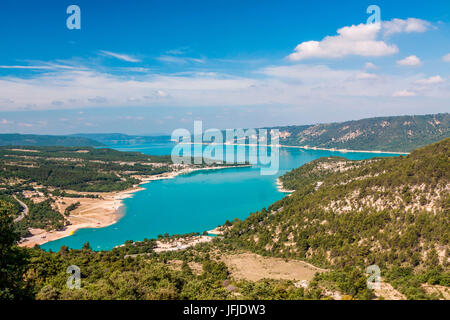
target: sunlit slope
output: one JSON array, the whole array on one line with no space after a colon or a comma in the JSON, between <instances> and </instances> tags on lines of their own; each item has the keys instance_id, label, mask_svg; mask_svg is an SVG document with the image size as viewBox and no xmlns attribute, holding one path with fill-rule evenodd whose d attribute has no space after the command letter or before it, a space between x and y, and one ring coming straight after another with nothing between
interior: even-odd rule
<instances>
[{"instance_id":1,"label":"sunlit slope","mask_svg":"<svg viewBox=\"0 0 450 320\"><path fill-rule=\"evenodd\" d=\"M328 148L348 149L355 150L374 150L408 152L415 149L441 140L450 136L450 116L447 112L443 114L402 116L382 117L372 118L336 123L320 124L305 126L292 126L278 127L281 133L280 140L281 144Z\"/></svg>"}]
</instances>

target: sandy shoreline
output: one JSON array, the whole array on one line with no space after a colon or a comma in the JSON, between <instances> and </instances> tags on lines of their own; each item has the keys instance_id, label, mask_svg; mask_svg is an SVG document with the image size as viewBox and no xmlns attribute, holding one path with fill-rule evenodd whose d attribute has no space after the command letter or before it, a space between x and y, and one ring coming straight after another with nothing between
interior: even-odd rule
<instances>
[{"instance_id":1,"label":"sandy shoreline","mask_svg":"<svg viewBox=\"0 0 450 320\"><path fill-rule=\"evenodd\" d=\"M179 175L186 174L198 171L214 170L240 167L242 166L216 166L218 167L198 168L186 168L153 176L143 177L138 185L133 186L133 188L122 191L103 193L88 193L91 194L97 194L101 198L63 198L56 201L56 206L61 213L69 205L76 202L80 202L80 206L69 215L68 219L71 224L66 226L64 230L54 231L48 231L41 229L29 229L32 236L21 239L19 246L26 247L32 247L70 236L79 229L88 228L101 228L109 226L119 221L124 214L123 201L124 199L132 197L134 193L145 189L139 186L154 180L172 179Z\"/></svg>"},{"instance_id":2,"label":"sandy shoreline","mask_svg":"<svg viewBox=\"0 0 450 320\"><path fill-rule=\"evenodd\" d=\"M282 183L280 179L281 178L277 178L276 183L278 191L284 193L288 193L290 194L294 192L296 190L289 190L284 188Z\"/></svg>"},{"instance_id":3,"label":"sandy shoreline","mask_svg":"<svg viewBox=\"0 0 450 320\"><path fill-rule=\"evenodd\" d=\"M69 236L79 229L86 228L102 228L113 224L120 220L123 215L122 201L127 198L132 197L133 193L144 189L136 186L131 189L115 192L110 192L101 194L101 198L66 198L58 199L55 205L60 211L69 205L80 201L80 206L69 215L68 219L71 224L66 226L64 230L58 230L48 231L41 229L36 229L30 228L29 230L32 236L22 239L18 246L31 247L42 244Z\"/></svg>"}]
</instances>

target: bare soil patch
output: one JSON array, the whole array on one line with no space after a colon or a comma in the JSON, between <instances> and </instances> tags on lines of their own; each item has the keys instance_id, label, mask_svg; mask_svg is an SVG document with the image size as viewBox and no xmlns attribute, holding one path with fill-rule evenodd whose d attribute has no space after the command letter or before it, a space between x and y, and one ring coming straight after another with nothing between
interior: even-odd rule
<instances>
[{"instance_id":1,"label":"bare soil patch","mask_svg":"<svg viewBox=\"0 0 450 320\"><path fill-rule=\"evenodd\" d=\"M264 278L281 280L280 279L297 281L301 280L305 280L309 281L313 279L314 275L318 272L324 272L326 270L315 267L307 263L297 260L285 260L280 258L270 257L265 257L251 253L240 253L242 254L228 255L224 255L221 259L227 266L235 279L244 279L252 281L257 281Z\"/></svg>"},{"instance_id":2,"label":"bare soil patch","mask_svg":"<svg viewBox=\"0 0 450 320\"><path fill-rule=\"evenodd\" d=\"M450 300L450 288L444 286L438 285L423 284L422 286L427 293L432 294L434 293L442 297L441 298L441 299L446 300Z\"/></svg>"},{"instance_id":3,"label":"bare soil patch","mask_svg":"<svg viewBox=\"0 0 450 320\"><path fill-rule=\"evenodd\" d=\"M386 300L406 300L406 297L398 291L392 287L392 285L388 283L384 282L380 282L380 288L378 289L374 288L374 292L377 297L382 297Z\"/></svg>"}]
</instances>

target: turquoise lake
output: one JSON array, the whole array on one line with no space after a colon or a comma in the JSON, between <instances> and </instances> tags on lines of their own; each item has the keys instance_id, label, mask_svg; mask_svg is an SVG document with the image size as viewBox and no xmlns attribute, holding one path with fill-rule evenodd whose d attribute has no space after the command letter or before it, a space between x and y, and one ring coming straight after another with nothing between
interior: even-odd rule
<instances>
[{"instance_id":1,"label":"turquoise lake","mask_svg":"<svg viewBox=\"0 0 450 320\"><path fill-rule=\"evenodd\" d=\"M184 175L180 175L172 179L154 181L141 185L145 189L134 194L132 198L128 198L123 201L124 205L122 209L124 215L116 224L103 228L80 229L70 236L41 245L42 249L57 251L64 245L73 248L81 248L84 243L88 241L94 250L108 250L129 240L138 241L147 238L155 238L160 234L180 234L210 230L222 224L227 220L244 219L251 213L265 208L286 195L277 190L276 181L277 177L292 169L318 158L333 155L355 160L384 156L397 156L389 153L371 153L349 152L344 153L332 151L308 150L293 148L280 148L280 169L276 175L266 176L260 174L260 169L256 167L230 168L219 170L199 171ZM141 145L109 146L121 151L137 151L151 155L165 155L171 153L173 143L160 143L149 145Z\"/></svg>"}]
</instances>

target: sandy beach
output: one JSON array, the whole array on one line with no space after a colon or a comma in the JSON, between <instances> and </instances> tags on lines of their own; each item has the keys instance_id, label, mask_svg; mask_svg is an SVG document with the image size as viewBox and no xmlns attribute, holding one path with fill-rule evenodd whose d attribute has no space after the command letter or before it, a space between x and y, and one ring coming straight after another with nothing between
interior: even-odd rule
<instances>
[{"instance_id":1,"label":"sandy beach","mask_svg":"<svg viewBox=\"0 0 450 320\"><path fill-rule=\"evenodd\" d=\"M122 200L126 198L131 197L133 193L144 189L139 187L135 187L124 191L104 193L88 193L91 194L98 194L100 198L76 198L60 197L55 201L54 208L63 213L65 208L74 203L79 202L79 207L72 212L67 219L71 223L62 230L47 231L43 229L36 229L30 228L29 230L32 236L22 239L19 245L26 247L31 247L72 235L77 230L83 228L100 228L115 224L123 215L122 208Z\"/></svg>"},{"instance_id":2,"label":"sandy beach","mask_svg":"<svg viewBox=\"0 0 450 320\"><path fill-rule=\"evenodd\" d=\"M157 241L157 247L152 250L156 253L170 251L174 251L183 250L196 245L200 243L205 243L210 242L215 238L210 236L201 235L197 236L168 241Z\"/></svg>"},{"instance_id":3,"label":"sandy beach","mask_svg":"<svg viewBox=\"0 0 450 320\"><path fill-rule=\"evenodd\" d=\"M55 200L54 208L62 213L70 205L77 202L80 203L79 207L72 211L67 219L71 223L62 230L47 231L43 229L36 229L30 228L29 230L32 236L21 239L19 246L28 247L32 247L72 235L76 230L84 228L101 228L109 226L119 221L124 214L123 199L132 197L134 193L145 189L140 186L141 185L155 180L172 179L179 175L186 174L197 171L216 170L230 168L236 168L236 166L216 166L218 167L198 168L186 168L153 176L139 177L140 183L132 188L122 191L103 193L84 193L82 194L98 195L100 198L81 198L59 197ZM69 191L71 193L79 193L81 192Z\"/></svg>"},{"instance_id":4,"label":"sandy beach","mask_svg":"<svg viewBox=\"0 0 450 320\"><path fill-rule=\"evenodd\" d=\"M285 193L289 193L289 194L294 192L296 190L289 190L284 188L282 183L280 179L278 177L276 181L278 191L281 192Z\"/></svg>"}]
</instances>

